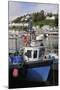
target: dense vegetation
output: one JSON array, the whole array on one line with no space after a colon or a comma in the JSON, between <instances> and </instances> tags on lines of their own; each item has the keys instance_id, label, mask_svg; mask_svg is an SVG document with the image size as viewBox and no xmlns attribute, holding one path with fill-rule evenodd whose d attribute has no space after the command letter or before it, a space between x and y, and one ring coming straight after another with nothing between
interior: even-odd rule
<instances>
[{"instance_id":1,"label":"dense vegetation","mask_svg":"<svg viewBox=\"0 0 60 90\"><path fill-rule=\"evenodd\" d=\"M58 14L47 13L47 14L46 16L45 13L42 9L40 12L36 12L29 15L30 16L32 16L32 22L34 26L39 25L37 26L42 27L44 25L56 26L57 28L58 24ZM29 17L26 21L25 19L27 15L23 15L25 16L18 17L11 22L14 23L18 23L29 22L29 18L30 19ZM55 20L46 20L46 17L49 16L50 17L55 16ZM20 19L24 18L23 19L23 20ZM13 28L14 28L14 27L13 26Z\"/></svg>"}]
</instances>

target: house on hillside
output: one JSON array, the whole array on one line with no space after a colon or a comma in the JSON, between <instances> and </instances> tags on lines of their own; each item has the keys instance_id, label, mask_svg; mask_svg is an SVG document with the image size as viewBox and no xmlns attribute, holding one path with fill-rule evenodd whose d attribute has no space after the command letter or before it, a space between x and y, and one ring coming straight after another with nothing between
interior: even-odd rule
<instances>
[{"instance_id":1,"label":"house on hillside","mask_svg":"<svg viewBox=\"0 0 60 90\"><path fill-rule=\"evenodd\" d=\"M48 16L47 15L46 20L55 20L55 16L50 17Z\"/></svg>"}]
</instances>

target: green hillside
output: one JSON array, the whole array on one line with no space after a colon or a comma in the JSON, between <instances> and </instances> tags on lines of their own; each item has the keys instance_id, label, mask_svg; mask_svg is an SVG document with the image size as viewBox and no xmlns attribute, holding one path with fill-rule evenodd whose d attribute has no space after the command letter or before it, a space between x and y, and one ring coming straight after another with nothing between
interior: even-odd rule
<instances>
[{"instance_id":1,"label":"green hillside","mask_svg":"<svg viewBox=\"0 0 60 90\"><path fill-rule=\"evenodd\" d=\"M11 22L14 23L25 23L29 22L30 16L32 17L32 22L34 26L39 25L37 26L42 27L44 25L57 26L58 26L58 14L55 14L55 15L51 13L47 13L47 15L44 14L46 13L42 10L39 12L38 12L30 14L25 15L20 17L18 17ZM46 20L46 17L49 16L50 17L55 16L55 20ZM29 15L29 19L28 17L26 21L26 19L27 15Z\"/></svg>"}]
</instances>

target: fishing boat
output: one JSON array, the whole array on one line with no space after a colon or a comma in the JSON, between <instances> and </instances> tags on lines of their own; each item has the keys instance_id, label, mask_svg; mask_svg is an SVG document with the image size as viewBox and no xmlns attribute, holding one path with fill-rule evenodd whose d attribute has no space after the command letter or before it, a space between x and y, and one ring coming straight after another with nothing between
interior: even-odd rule
<instances>
[{"instance_id":1,"label":"fishing boat","mask_svg":"<svg viewBox=\"0 0 60 90\"><path fill-rule=\"evenodd\" d=\"M43 36L37 37L36 36L35 32L32 28L32 22L30 19L29 26L29 30L28 28L27 34L23 35L23 37L24 47L22 48L23 52L23 54L19 55L17 51L14 55L11 55L10 53L9 58L9 85L10 89L11 87L20 87L24 86L23 87L27 86L25 87L30 86L37 86L35 85L39 86L46 85L44 86L49 85L56 85L58 84L58 80L57 75L58 77L58 71L57 73L58 69L58 59L57 61L55 57L55 59L53 58L46 58L45 53L45 47L43 41ZM54 66L55 64L56 69L54 72ZM14 85L12 86L12 83L14 83ZM51 57L51 54L50 55Z\"/></svg>"}]
</instances>

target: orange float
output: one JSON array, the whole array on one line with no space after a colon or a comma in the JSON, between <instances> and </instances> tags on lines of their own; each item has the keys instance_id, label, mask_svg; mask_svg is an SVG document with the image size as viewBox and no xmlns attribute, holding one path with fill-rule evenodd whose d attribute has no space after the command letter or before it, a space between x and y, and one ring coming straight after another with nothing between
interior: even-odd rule
<instances>
[{"instance_id":1,"label":"orange float","mask_svg":"<svg viewBox=\"0 0 60 90\"><path fill-rule=\"evenodd\" d=\"M23 35L22 40L23 38L23 43L27 46L29 43L29 35Z\"/></svg>"}]
</instances>

